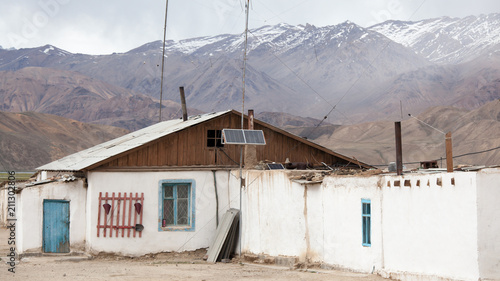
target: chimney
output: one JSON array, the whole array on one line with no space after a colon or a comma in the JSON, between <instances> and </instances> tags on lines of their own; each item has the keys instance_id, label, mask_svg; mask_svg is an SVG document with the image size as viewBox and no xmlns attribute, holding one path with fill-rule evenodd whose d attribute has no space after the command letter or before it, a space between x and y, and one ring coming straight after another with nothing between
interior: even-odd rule
<instances>
[{"instance_id":1,"label":"chimney","mask_svg":"<svg viewBox=\"0 0 500 281\"><path fill-rule=\"evenodd\" d=\"M248 129L250 130L254 130L254 110L250 109L249 111L248 109Z\"/></svg>"},{"instance_id":2,"label":"chimney","mask_svg":"<svg viewBox=\"0 0 500 281\"><path fill-rule=\"evenodd\" d=\"M401 122L395 122L395 128L396 148L396 165L397 175L402 175L403 169L403 164L402 147L402 143L401 126Z\"/></svg>"},{"instance_id":3,"label":"chimney","mask_svg":"<svg viewBox=\"0 0 500 281\"><path fill-rule=\"evenodd\" d=\"M244 161L246 169L247 168L253 168L258 164L257 153L257 146L255 145L245 145ZM250 130L254 130L254 111L252 110L248 110L248 129Z\"/></svg>"},{"instance_id":4,"label":"chimney","mask_svg":"<svg viewBox=\"0 0 500 281\"><path fill-rule=\"evenodd\" d=\"M183 117L183 121L186 121L188 118L186 102L185 98L184 87L179 87L181 100L182 108Z\"/></svg>"}]
</instances>

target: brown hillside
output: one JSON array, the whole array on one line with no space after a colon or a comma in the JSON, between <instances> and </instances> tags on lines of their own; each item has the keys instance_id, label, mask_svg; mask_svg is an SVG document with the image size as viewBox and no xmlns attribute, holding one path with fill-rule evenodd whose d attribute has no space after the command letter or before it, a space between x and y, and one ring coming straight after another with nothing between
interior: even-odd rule
<instances>
[{"instance_id":1,"label":"brown hillside","mask_svg":"<svg viewBox=\"0 0 500 281\"><path fill-rule=\"evenodd\" d=\"M487 150L493 148L500 147L500 100L496 100L472 111L450 107L437 107L431 108L416 117L417 118L444 132L452 131L453 148L454 156ZM373 122L341 127L336 129L333 133L319 137L315 141L321 144L347 156L356 156L359 160L372 165L383 165L395 161L395 155L394 122L388 121L384 122ZM403 159L404 163L439 159L445 156L445 140L444 135L413 118L406 116L402 123L403 153ZM493 165L500 164L500 148L486 153L482 153L459 157L454 160L454 164L487 165ZM443 160L443 165L447 162Z\"/></svg>"},{"instance_id":2,"label":"brown hillside","mask_svg":"<svg viewBox=\"0 0 500 281\"><path fill-rule=\"evenodd\" d=\"M159 111L159 103L150 97L133 92L129 90L100 81L75 72L37 67L28 67L15 71L0 71L0 110L14 112L32 111L52 114L85 122L117 126L130 130L136 130L150 125L158 121ZM170 101L164 101L162 115L164 120L181 117L180 104ZM190 109L189 114L197 114L201 111Z\"/></svg>"},{"instance_id":3,"label":"brown hillside","mask_svg":"<svg viewBox=\"0 0 500 281\"><path fill-rule=\"evenodd\" d=\"M0 112L0 170L12 170L21 171L32 170L39 166L58 159L67 155L90 147L128 133L125 129L102 125L88 124L69 119L47 114L31 112L19 113Z\"/></svg>"}]
</instances>

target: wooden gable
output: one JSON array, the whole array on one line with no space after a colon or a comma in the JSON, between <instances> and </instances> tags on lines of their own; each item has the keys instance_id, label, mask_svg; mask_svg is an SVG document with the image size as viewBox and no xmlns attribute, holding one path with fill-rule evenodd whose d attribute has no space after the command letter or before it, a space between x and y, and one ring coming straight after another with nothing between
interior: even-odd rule
<instances>
[{"instance_id":1,"label":"wooden gable","mask_svg":"<svg viewBox=\"0 0 500 281\"><path fill-rule=\"evenodd\" d=\"M145 167L184 167L188 166L231 167L237 167L239 163L241 146L225 144L221 147L213 146L213 142L207 140L210 130L214 131L231 128L236 129L241 128L241 115L234 110L228 113L163 137L130 151L125 152L109 159L103 163L99 163L88 169L100 167L105 168L118 167L122 168ZM264 160L283 163L287 158L292 162L302 162L319 164L324 163L334 166L351 162L358 164L357 162L336 153L332 151L263 122L256 120L253 127L257 130L263 130L267 145L256 146L256 156L258 161ZM245 120L245 128L248 122Z\"/></svg>"}]
</instances>

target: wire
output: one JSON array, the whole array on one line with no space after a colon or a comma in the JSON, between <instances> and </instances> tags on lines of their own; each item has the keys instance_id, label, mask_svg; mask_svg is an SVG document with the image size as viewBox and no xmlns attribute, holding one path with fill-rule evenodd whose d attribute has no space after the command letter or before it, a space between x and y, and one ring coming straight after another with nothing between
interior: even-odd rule
<instances>
[{"instance_id":1,"label":"wire","mask_svg":"<svg viewBox=\"0 0 500 281\"><path fill-rule=\"evenodd\" d=\"M328 100L321 95L306 81L293 70L282 60L277 56L273 50L271 50L271 54L284 66L295 76L302 82L311 90L318 96L322 99L328 104L332 106L333 106ZM259 37L249 30L249 33L253 36L261 43L265 43Z\"/></svg>"},{"instance_id":2,"label":"wire","mask_svg":"<svg viewBox=\"0 0 500 281\"><path fill-rule=\"evenodd\" d=\"M455 159L456 158L460 158L460 157L472 155L479 154L492 151L499 149L500 149L500 145L499 147L492 148L485 150L476 152L472 152L463 154L456 156L452 157Z\"/></svg>"},{"instance_id":3,"label":"wire","mask_svg":"<svg viewBox=\"0 0 500 281\"><path fill-rule=\"evenodd\" d=\"M413 116L410 114L407 115L410 116L410 117L415 119L424 124L437 131L444 135L445 135L447 134L442 131L423 121L419 119L418 118Z\"/></svg>"},{"instance_id":4,"label":"wire","mask_svg":"<svg viewBox=\"0 0 500 281\"><path fill-rule=\"evenodd\" d=\"M206 224L205 224L195 233L183 244L180 246L176 252L178 252L190 241L198 235L203 233L205 233L200 230L202 230L207 226L214 221L216 217L214 216L209 220L208 220ZM236 201L239 195L235 196L230 200L228 204L227 204L221 209L225 209L229 207L231 203L232 202ZM240 211L241 213L241 210Z\"/></svg>"},{"instance_id":5,"label":"wire","mask_svg":"<svg viewBox=\"0 0 500 281\"><path fill-rule=\"evenodd\" d=\"M467 153L451 157L454 159L459 158L466 156L474 155L488 152L500 149L500 146L499 146L497 147L496 147L480 151ZM420 164L421 161L417 161L419 162L406 162L402 164ZM382 166L387 166L387 164L378 164L376 165L370 165L373 166L379 167ZM446 157L442 157L437 159L431 160L433 161L437 161L442 159Z\"/></svg>"},{"instance_id":6,"label":"wire","mask_svg":"<svg viewBox=\"0 0 500 281\"><path fill-rule=\"evenodd\" d=\"M217 153L220 151L230 160L234 163L238 165L239 165L239 162L236 161L231 158L224 150L220 149L216 149Z\"/></svg>"},{"instance_id":7,"label":"wire","mask_svg":"<svg viewBox=\"0 0 500 281\"><path fill-rule=\"evenodd\" d=\"M312 1L310 0L304 0L296 5L291 7L290 8L283 11L279 14L274 13L272 10L265 6L263 2L261 1L257 1L259 2L268 10L275 15L274 16L274 17L269 18L266 20L264 21L272 20L270 19L278 18L282 21L284 22L285 21L281 18L281 14L282 15L302 5L307 2Z\"/></svg>"}]
</instances>

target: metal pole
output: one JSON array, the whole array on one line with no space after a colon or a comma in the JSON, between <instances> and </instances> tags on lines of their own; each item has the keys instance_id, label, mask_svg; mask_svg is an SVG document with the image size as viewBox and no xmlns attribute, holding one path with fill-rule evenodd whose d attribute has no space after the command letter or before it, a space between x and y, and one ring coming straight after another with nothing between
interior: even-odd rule
<instances>
[{"instance_id":1,"label":"metal pole","mask_svg":"<svg viewBox=\"0 0 500 281\"><path fill-rule=\"evenodd\" d=\"M246 65L247 57L248 33L249 11L249 4L250 0L246 0L246 11L245 34L244 57L243 63L242 86L243 87L242 94L242 102L241 123L241 129L244 129L244 110L245 88ZM240 188L239 192L240 202L240 210L239 231L239 257L241 263L242 235L242 190L244 183L243 184L242 173L243 151L243 146L241 146L240 151L240 168L239 166L240 173Z\"/></svg>"},{"instance_id":2,"label":"metal pole","mask_svg":"<svg viewBox=\"0 0 500 281\"><path fill-rule=\"evenodd\" d=\"M159 122L163 121L162 120L162 100L163 90L164 70L164 65L165 51L166 31L167 20L168 8L168 0L166 0L165 18L164 29L164 34L162 52L162 61L161 76L161 80L160 99L160 103L159 118Z\"/></svg>"},{"instance_id":3,"label":"metal pole","mask_svg":"<svg viewBox=\"0 0 500 281\"><path fill-rule=\"evenodd\" d=\"M246 7L246 14L245 35L244 51L243 66L242 83L243 88L242 93L242 102L241 123L241 129L243 129L244 123L244 106L245 94L245 90L246 82L245 84L246 72L247 55L248 37L248 32L249 12L249 4L250 0L247 0Z\"/></svg>"},{"instance_id":4,"label":"metal pole","mask_svg":"<svg viewBox=\"0 0 500 281\"><path fill-rule=\"evenodd\" d=\"M402 151L402 146L401 127L401 122L395 122L395 128L396 148L396 161L397 175L402 175L403 170Z\"/></svg>"}]
</instances>

